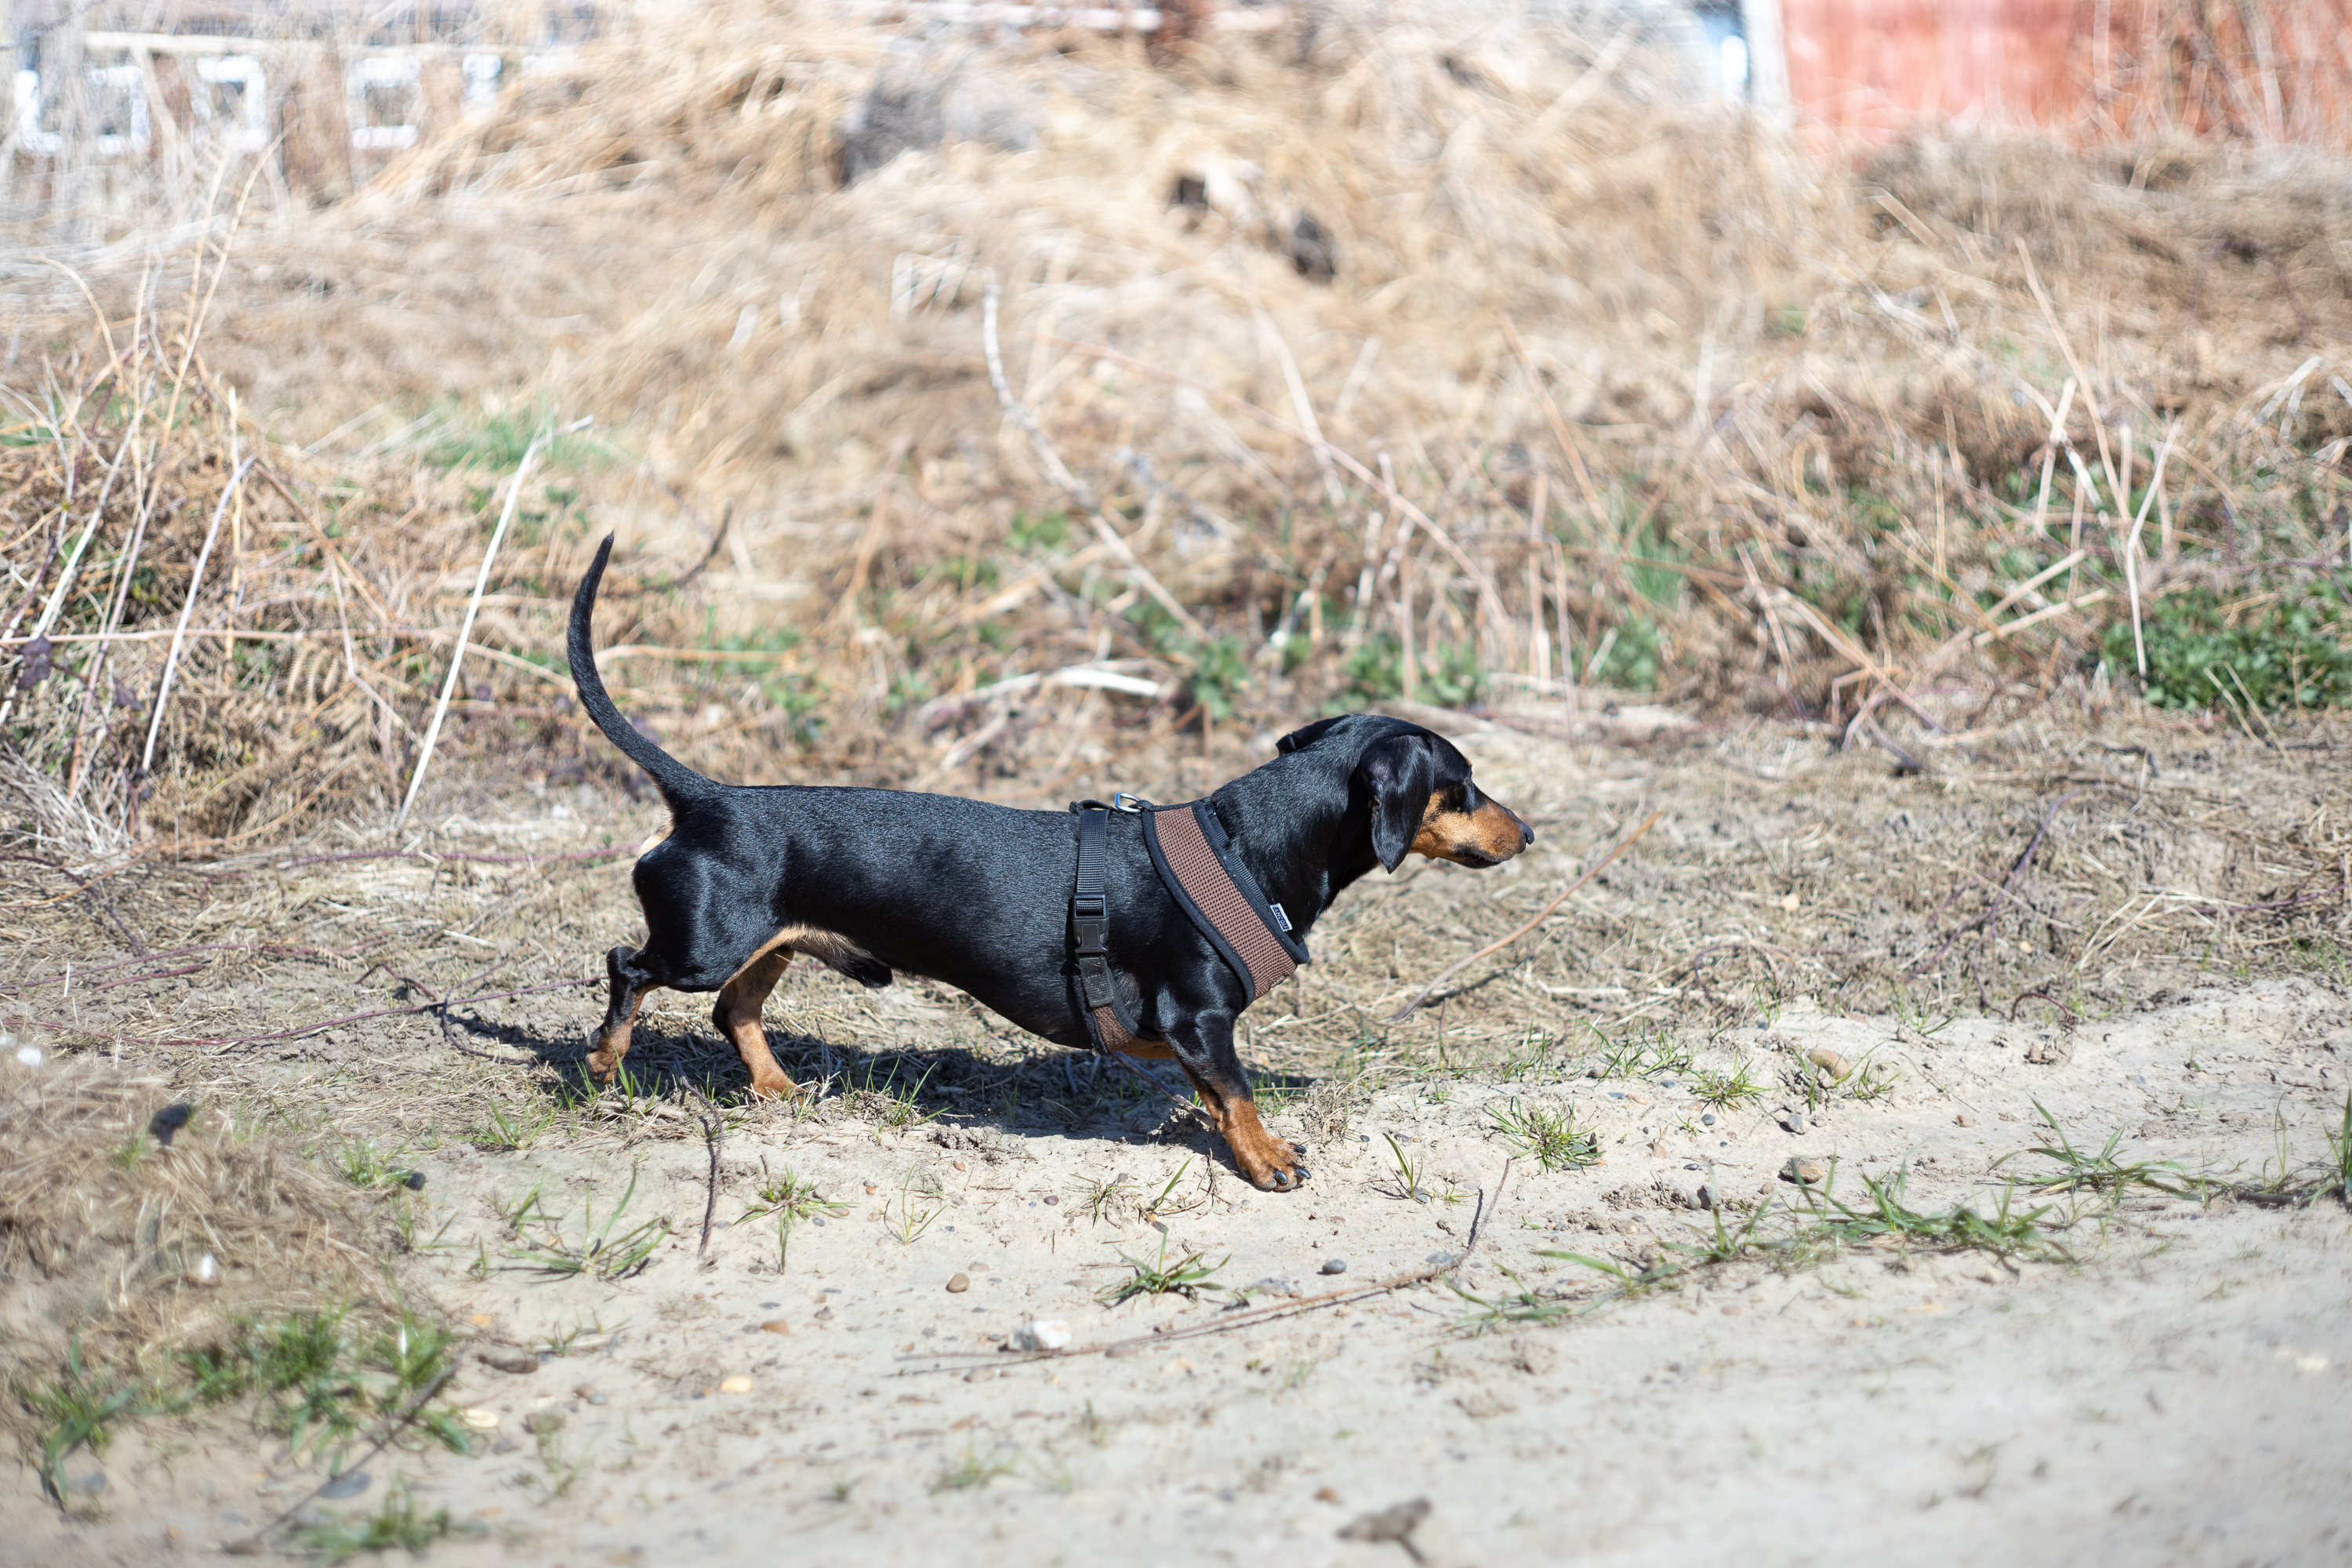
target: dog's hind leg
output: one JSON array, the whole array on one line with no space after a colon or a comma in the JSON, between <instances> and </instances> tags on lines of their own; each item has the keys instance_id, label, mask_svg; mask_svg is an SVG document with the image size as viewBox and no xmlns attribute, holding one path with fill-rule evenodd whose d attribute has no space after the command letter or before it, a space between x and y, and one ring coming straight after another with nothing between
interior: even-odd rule
<instances>
[{"instance_id":1,"label":"dog's hind leg","mask_svg":"<svg viewBox=\"0 0 2352 1568\"><path fill-rule=\"evenodd\" d=\"M759 1098L779 1100L800 1095L801 1089L780 1067L767 1044L761 1022L763 1005L793 958L794 949L785 944L782 934L731 975L719 991L712 1014L714 1027L732 1042L751 1074L752 1093Z\"/></svg>"},{"instance_id":2,"label":"dog's hind leg","mask_svg":"<svg viewBox=\"0 0 2352 1568\"><path fill-rule=\"evenodd\" d=\"M658 984L651 969L642 963L639 952L622 946L612 949L606 957L610 986L607 1016L595 1034L595 1044L587 1059L588 1073L596 1083L610 1082L628 1050L634 1022L646 993Z\"/></svg>"}]
</instances>

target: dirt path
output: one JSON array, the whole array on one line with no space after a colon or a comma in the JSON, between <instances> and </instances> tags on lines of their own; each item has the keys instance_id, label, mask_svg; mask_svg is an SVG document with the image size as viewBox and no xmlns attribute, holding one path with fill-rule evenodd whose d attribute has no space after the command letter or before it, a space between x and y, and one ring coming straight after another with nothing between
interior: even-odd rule
<instances>
[{"instance_id":1,"label":"dirt path","mask_svg":"<svg viewBox=\"0 0 2352 1568\"><path fill-rule=\"evenodd\" d=\"M2352 1005L2325 958L2233 973L2190 944L2103 970L1990 921L1951 950L2040 1004L1984 1016L1906 960L1824 972L1818 951L1871 940L1930 954L1972 907L1935 908L1958 863L1998 889L2024 842L1966 826L2048 821L2047 788L1882 778L1789 746L1779 782L1747 771L1770 737L1726 737L1677 755L1554 746L1498 732L1468 737L1497 794L1529 804L1547 837L1513 879L1424 877L1371 889L1318 935L1304 997L1261 1008L1256 1038L1282 1130L1310 1146L1313 1185L1286 1198L1242 1186L1209 1140L1125 1074L1003 1036L950 994L907 985L873 998L806 976L770 1013L787 1065L834 1088L814 1110L725 1105L713 1235L698 1258L709 1168L697 1102L674 1086L725 1066L682 1005L650 1027L643 1095L566 1100L562 1073L591 1002L562 992L481 1007L448 1050L429 1017L376 1020L268 1052L186 1050L170 1069L235 1104L390 1151L425 1176L404 1277L478 1336L448 1396L485 1423L486 1458L394 1451L319 1517L365 1518L399 1481L478 1534L433 1545L434 1562L1215 1562L1401 1563L1399 1545L1340 1538L1362 1516L1425 1497L1412 1542L1433 1563L1922 1560L2221 1563L2346 1561L2352 1271L2345 1206L2035 1190L2053 1130L2179 1185L2199 1177L2260 1190L2328 1159L2352 1072ZM268 1445L154 1426L104 1455L103 1517L64 1521L19 1468L0 1490L11 1562L126 1563L237 1539L316 1484ZM612 883L367 864L278 898L275 930L319 934L358 909L488 944L536 922L548 944L626 922ZM1669 807L1656 847L1570 917L1576 934L1395 1030L1366 1029L1425 976L1529 911L1639 808ZM1231 1292L1098 1300L1144 1263L1192 1257L1261 1308L1458 1258L1482 1210L1484 1234L1452 1280L1194 1336L1237 1309ZM248 970L183 1005L178 1023L337 1016L358 993L349 967ZM2046 1213L1997 1248L1868 1237L1833 1205L1874 1215L1873 1177L1916 1216ZM669 1231L628 1278L551 1279L530 1267L608 1216L635 1177L616 1236L658 1216ZM1652 956L1727 937L1788 952L1699 986ZM999 1348L1034 1321L1066 1322L1079 1347L1143 1337L1128 1353L1026 1361ZM2095 823L2053 830L2033 858L2055 879L2108 842ZM787 1172L835 1207L737 1224ZM1877 833L1911 836L1916 908L1895 908ZM1684 1271L1635 1291L1566 1254ZM2011 895L2087 931L2102 918L2030 881ZM1710 1264L1684 1250L1748 1224L1747 1254ZM2142 815L2143 837L2195 863L2200 839ZM2202 897L2253 903L2210 858ZM1549 1168L1526 1128L1567 1114ZM539 806L504 829L577 837Z\"/></svg>"}]
</instances>

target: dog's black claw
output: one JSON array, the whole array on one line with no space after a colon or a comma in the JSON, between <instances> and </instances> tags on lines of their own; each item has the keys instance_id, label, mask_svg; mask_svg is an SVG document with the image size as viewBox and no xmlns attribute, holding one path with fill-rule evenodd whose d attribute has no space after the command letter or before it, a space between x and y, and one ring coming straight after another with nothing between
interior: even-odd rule
<instances>
[{"instance_id":1,"label":"dog's black claw","mask_svg":"<svg viewBox=\"0 0 2352 1568\"><path fill-rule=\"evenodd\" d=\"M1290 1145L1296 1155L1303 1159L1307 1152L1303 1144L1295 1142Z\"/></svg>"},{"instance_id":2,"label":"dog's black claw","mask_svg":"<svg viewBox=\"0 0 2352 1568\"><path fill-rule=\"evenodd\" d=\"M1305 1166L1298 1166L1293 1173L1296 1184L1301 1185L1305 1184L1310 1179L1311 1173Z\"/></svg>"}]
</instances>

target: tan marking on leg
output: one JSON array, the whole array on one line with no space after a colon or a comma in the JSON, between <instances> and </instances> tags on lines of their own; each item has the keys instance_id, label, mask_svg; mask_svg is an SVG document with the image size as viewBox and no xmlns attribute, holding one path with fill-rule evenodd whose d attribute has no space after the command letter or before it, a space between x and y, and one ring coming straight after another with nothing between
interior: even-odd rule
<instances>
[{"instance_id":1,"label":"tan marking on leg","mask_svg":"<svg viewBox=\"0 0 2352 1568\"><path fill-rule=\"evenodd\" d=\"M1187 1075L1234 1154L1237 1167L1254 1185L1265 1190L1281 1190L1297 1185L1298 1157L1293 1147L1266 1130L1247 1094L1226 1096L1188 1068Z\"/></svg>"},{"instance_id":2,"label":"tan marking on leg","mask_svg":"<svg viewBox=\"0 0 2352 1568\"><path fill-rule=\"evenodd\" d=\"M674 822L665 825L642 842L636 852L636 858L641 858L648 852L669 837L675 826Z\"/></svg>"},{"instance_id":3,"label":"tan marking on leg","mask_svg":"<svg viewBox=\"0 0 2352 1568\"><path fill-rule=\"evenodd\" d=\"M610 1082L629 1048L635 1018L642 1006L646 993L640 990L632 1001L628 1016L616 1026L600 1028L596 1047L587 1058L587 1068L592 1079L600 1084Z\"/></svg>"},{"instance_id":4,"label":"tan marking on leg","mask_svg":"<svg viewBox=\"0 0 2352 1568\"><path fill-rule=\"evenodd\" d=\"M1146 1040L1126 1047L1111 1048L1112 1053L1145 1059L1169 1059L1174 1057L1174 1050L1164 1041L1151 1041Z\"/></svg>"},{"instance_id":5,"label":"tan marking on leg","mask_svg":"<svg viewBox=\"0 0 2352 1568\"><path fill-rule=\"evenodd\" d=\"M719 1020L751 1075L751 1091L756 1098L782 1100L797 1096L803 1091L780 1067L765 1039L761 1016L766 1000L788 966L795 950L784 940L800 928L790 928L767 944L729 979L719 993L718 1005Z\"/></svg>"},{"instance_id":6,"label":"tan marking on leg","mask_svg":"<svg viewBox=\"0 0 2352 1568\"><path fill-rule=\"evenodd\" d=\"M878 963L878 960L854 942L837 933L812 927L794 927L788 930L789 943L794 950L835 967L852 961L861 960L870 963Z\"/></svg>"}]
</instances>

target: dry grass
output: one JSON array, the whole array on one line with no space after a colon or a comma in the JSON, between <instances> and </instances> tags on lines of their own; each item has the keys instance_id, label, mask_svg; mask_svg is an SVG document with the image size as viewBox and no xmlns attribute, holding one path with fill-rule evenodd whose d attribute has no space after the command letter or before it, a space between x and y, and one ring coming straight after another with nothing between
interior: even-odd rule
<instances>
[{"instance_id":1,"label":"dry grass","mask_svg":"<svg viewBox=\"0 0 2352 1568\"><path fill-rule=\"evenodd\" d=\"M320 212L251 214L241 237L92 269L103 337L69 284L17 287L35 330L18 353L16 580L37 585L92 519L86 479L129 454L58 621L93 644L58 644L7 719L27 824L66 846L259 844L331 820L382 821L404 790L506 479L534 430L584 412L601 423L535 475L490 583L442 770L490 761L544 778L599 776L550 661L562 599L596 534L620 531L624 579L601 628L627 704L697 764L728 775L916 784L1045 801L1171 769L1180 729L1219 774L1218 739L1394 696L1559 722L1579 685L1810 720L1915 760L1926 738L2130 678L2109 629L2195 588L2242 605L2332 566L2351 408L2334 362L2351 330L2336 166L2315 153L2188 140L2074 154L2032 141L1919 137L1851 165L1820 163L1755 122L1665 108L1602 46L1515 22L1463 33L1413 19L1202 46L1171 68L1103 38L922 55L895 69L964 72L1035 128L1029 152L968 143L908 155L840 189L838 127L889 50L882 30L745 7L646 23L400 161L362 195ZM228 505L151 766L139 760L188 578L238 454L259 458ZM1048 461L987 378L981 304L1000 287L1007 393L1035 415ZM1339 264L1328 284L1293 265L1302 215L1328 235ZM1100 528L1050 478L1057 461L1103 506ZM1181 175L1206 184L1206 209L1170 205Z\"/></svg>"},{"instance_id":2,"label":"dry grass","mask_svg":"<svg viewBox=\"0 0 2352 1568\"><path fill-rule=\"evenodd\" d=\"M9 1060L0 1079L0 1337L23 1384L0 1404L0 1420L20 1431L28 1414L17 1397L77 1356L87 1366L155 1377L167 1371L170 1352L210 1339L239 1317L381 1303L388 1297L376 1238L353 1189L325 1173L280 1131L237 1124L223 1105L189 1101L164 1077L124 1072L95 1059L28 1070Z\"/></svg>"}]
</instances>

